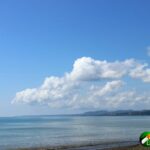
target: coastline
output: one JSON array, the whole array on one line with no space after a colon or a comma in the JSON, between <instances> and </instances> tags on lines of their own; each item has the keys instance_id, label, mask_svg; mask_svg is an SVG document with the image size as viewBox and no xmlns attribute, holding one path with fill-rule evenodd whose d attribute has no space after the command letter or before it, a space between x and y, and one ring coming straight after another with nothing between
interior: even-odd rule
<instances>
[{"instance_id":1,"label":"coastline","mask_svg":"<svg viewBox=\"0 0 150 150\"><path fill-rule=\"evenodd\" d=\"M53 146L39 147L25 148L9 149L12 150L144 150L146 149L137 142L117 142L119 143L114 142L110 143L112 142L108 142L106 143L95 143L95 144L93 143L85 145L86 144L76 145L69 145Z\"/></svg>"},{"instance_id":2,"label":"coastline","mask_svg":"<svg viewBox=\"0 0 150 150\"><path fill-rule=\"evenodd\" d=\"M137 145L127 146L123 147L119 147L107 149L102 149L105 150L150 150L150 148L143 147L143 146L139 144Z\"/></svg>"},{"instance_id":3,"label":"coastline","mask_svg":"<svg viewBox=\"0 0 150 150\"><path fill-rule=\"evenodd\" d=\"M120 146L109 148L101 148L101 145L100 147L98 146L93 146L95 145L91 146L84 147L72 148L66 148L68 147L64 148L66 147L62 148L47 148L49 147L45 148L40 147L42 148L27 148L13 149L11 150L150 150L150 148L148 148L144 147L139 144L135 144L137 145L123 146L122 147Z\"/></svg>"}]
</instances>

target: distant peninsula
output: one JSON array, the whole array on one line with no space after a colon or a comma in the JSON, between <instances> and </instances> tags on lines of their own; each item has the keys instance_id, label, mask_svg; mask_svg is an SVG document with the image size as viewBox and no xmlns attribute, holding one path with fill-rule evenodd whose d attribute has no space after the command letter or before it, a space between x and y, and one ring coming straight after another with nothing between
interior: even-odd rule
<instances>
[{"instance_id":1,"label":"distant peninsula","mask_svg":"<svg viewBox=\"0 0 150 150\"><path fill-rule=\"evenodd\" d=\"M86 112L81 115L85 116L146 116L150 115L150 110L119 110L115 111L92 111Z\"/></svg>"}]
</instances>

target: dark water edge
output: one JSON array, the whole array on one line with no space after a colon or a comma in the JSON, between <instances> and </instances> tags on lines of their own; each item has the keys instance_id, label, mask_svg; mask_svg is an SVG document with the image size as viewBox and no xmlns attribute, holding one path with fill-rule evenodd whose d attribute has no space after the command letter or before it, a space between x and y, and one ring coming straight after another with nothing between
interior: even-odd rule
<instances>
[{"instance_id":1,"label":"dark water edge","mask_svg":"<svg viewBox=\"0 0 150 150\"><path fill-rule=\"evenodd\" d=\"M104 150L114 148L119 148L131 146L136 146L140 143L136 141L125 141L123 142L111 142L95 143L82 144L68 145L52 146L38 147L22 148L21 147L19 148L3 149L0 150Z\"/></svg>"}]
</instances>

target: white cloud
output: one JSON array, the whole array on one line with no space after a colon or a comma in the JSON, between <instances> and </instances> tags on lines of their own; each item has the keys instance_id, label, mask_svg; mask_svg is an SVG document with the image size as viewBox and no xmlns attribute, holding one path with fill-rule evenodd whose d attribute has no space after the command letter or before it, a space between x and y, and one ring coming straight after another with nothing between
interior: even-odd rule
<instances>
[{"instance_id":1,"label":"white cloud","mask_svg":"<svg viewBox=\"0 0 150 150\"><path fill-rule=\"evenodd\" d=\"M147 68L148 64L139 64L139 65L135 67L135 68L131 70L129 75L134 78L137 78L141 79L145 82L150 82L150 68Z\"/></svg>"},{"instance_id":2,"label":"white cloud","mask_svg":"<svg viewBox=\"0 0 150 150\"><path fill-rule=\"evenodd\" d=\"M50 77L46 78L44 82L40 87L32 89L26 89L20 92L16 93L16 98L15 96L14 102L21 102L19 101L26 103L47 103L55 101L55 102L59 100L60 101L64 99L70 98L68 97L71 96L75 89L77 88L78 84L77 82L72 81L68 78L66 76L61 78L51 76L53 77Z\"/></svg>"},{"instance_id":3,"label":"white cloud","mask_svg":"<svg viewBox=\"0 0 150 150\"><path fill-rule=\"evenodd\" d=\"M93 95L99 96L103 96L113 91L115 91L115 90L120 88L123 84L124 83L120 80L114 80L116 81L107 82L102 88L98 87L92 89L93 91Z\"/></svg>"},{"instance_id":4,"label":"white cloud","mask_svg":"<svg viewBox=\"0 0 150 150\"><path fill-rule=\"evenodd\" d=\"M138 106L138 108L144 108L148 106L149 108L150 104L150 94L148 93L141 93L134 91L124 91L126 92L121 92L117 93L112 96L105 97L107 102L106 105L109 109L110 107L113 108L117 108L119 107L126 108L130 109L128 108L135 108L135 106Z\"/></svg>"},{"instance_id":5,"label":"white cloud","mask_svg":"<svg viewBox=\"0 0 150 150\"><path fill-rule=\"evenodd\" d=\"M109 62L105 61L95 60L89 57L84 57L77 59L74 63L72 71L70 73L66 73L63 77L57 77L55 76L47 77L44 81L42 85L36 88L29 88L22 91L16 93L13 103L18 103L18 102L30 104L34 103L43 104L49 105L50 107L61 108L92 108L104 108L104 107L108 108L126 106L133 106L138 104L142 101L146 103L150 101L148 98L150 95L143 96L143 94L139 94L134 91L124 91L123 88L124 82L121 80L123 76L129 76L133 78L138 78L145 82L150 82L150 70L147 64L143 64L133 59L128 59L124 61L119 61Z\"/></svg>"},{"instance_id":6,"label":"white cloud","mask_svg":"<svg viewBox=\"0 0 150 150\"><path fill-rule=\"evenodd\" d=\"M71 78L75 80L92 80L105 79L103 78L108 79L119 78L128 73L130 69L136 65L136 61L133 59L128 59L124 61L120 61L110 62L105 61L95 60L89 57L83 57L76 60L73 66L73 69L71 73L70 74Z\"/></svg>"}]
</instances>

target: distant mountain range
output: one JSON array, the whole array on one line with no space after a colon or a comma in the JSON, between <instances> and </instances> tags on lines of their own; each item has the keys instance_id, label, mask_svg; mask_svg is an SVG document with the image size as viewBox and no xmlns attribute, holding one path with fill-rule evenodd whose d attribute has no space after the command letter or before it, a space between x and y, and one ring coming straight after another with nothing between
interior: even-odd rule
<instances>
[{"instance_id":1,"label":"distant mountain range","mask_svg":"<svg viewBox=\"0 0 150 150\"><path fill-rule=\"evenodd\" d=\"M86 112L80 115L87 116L137 116L150 115L150 110L118 110L116 111L92 111Z\"/></svg>"}]
</instances>

